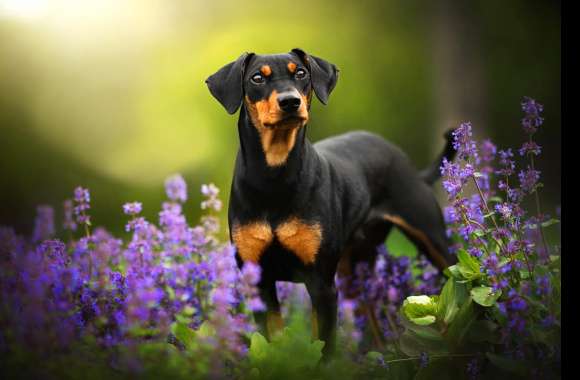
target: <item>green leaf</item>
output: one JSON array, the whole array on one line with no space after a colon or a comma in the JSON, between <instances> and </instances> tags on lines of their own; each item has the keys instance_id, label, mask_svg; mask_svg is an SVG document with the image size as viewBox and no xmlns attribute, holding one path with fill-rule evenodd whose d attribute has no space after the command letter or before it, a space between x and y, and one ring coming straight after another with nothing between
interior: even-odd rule
<instances>
[{"instance_id":1,"label":"green leaf","mask_svg":"<svg viewBox=\"0 0 580 380\"><path fill-rule=\"evenodd\" d=\"M477 259L472 256L464 249L460 249L457 255L459 262L457 265L460 272L463 277L468 280L474 280L483 276L480 270L480 264Z\"/></svg>"},{"instance_id":2,"label":"green leaf","mask_svg":"<svg viewBox=\"0 0 580 380\"><path fill-rule=\"evenodd\" d=\"M420 296L410 296L403 302L402 310L405 316L414 323L421 325L427 325L435 322L437 305L431 297L424 295Z\"/></svg>"},{"instance_id":3,"label":"green leaf","mask_svg":"<svg viewBox=\"0 0 580 380\"><path fill-rule=\"evenodd\" d=\"M463 280L464 279L457 265L453 265L448 267L444 270L444 274L448 277L452 277L459 280Z\"/></svg>"},{"instance_id":4,"label":"green leaf","mask_svg":"<svg viewBox=\"0 0 580 380\"><path fill-rule=\"evenodd\" d=\"M457 281L453 279L449 279L445 284L441 292L437 306L437 316L439 320L444 322L447 325L451 324L459 311L460 307L467 299L469 295L464 281Z\"/></svg>"},{"instance_id":5,"label":"green leaf","mask_svg":"<svg viewBox=\"0 0 580 380\"><path fill-rule=\"evenodd\" d=\"M213 337L217 334L214 327L207 321L202 323L198 330L195 330L197 336L202 338Z\"/></svg>"},{"instance_id":6,"label":"green leaf","mask_svg":"<svg viewBox=\"0 0 580 380\"><path fill-rule=\"evenodd\" d=\"M484 286L479 286L481 287L476 287L472 289L470 293L474 301L480 305L485 307L489 307L493 306L501 295L502 294L501 290L494 292L492 288Z\"/></svg>"},{"instance_id":7,"label":"green leaf","mask_svg":"<svg viewBox=\"0 0 580 380\"><path fill-rule=\"evenodd\" d=\"M447 324L451 322L459 309L457 306L457 300L455 296L455 282L453 278L447 281L442 289L438 304L437 305L437 317L443 321Z\"/></svg>"},{"instance_id":8,"label":"green leaf","mask_svg":"<svg viewBox=\"0 0 580 380\"><path fill-rule=\"evenodd\" d=\"M552 225L560 223L561 222L557 219L552 218L542 223L541 224L542 227L548 227Z\"/></svg>"},{"instance_id":9,"label":"green leaf","mask_svg":"<svg viewBox=\"0 0 580 380\"><path fill-rule=\"evenodd\" d=\"M406 330L401 336L399 340L400 349L408 356L417 356L424 352L428 352L431 354L445 354L449 353L449 347L443 336L440 335L434 338L427 338L418 334L411 330Z\"/></svg>"},{"instance_id":10,"label":"green leaf","mask_svg":"<svg viewBox=\"0 0 580 380\"><path fill-rule=\"evenodd\" d=\"M268 353L268 343L265 337L258 332L254 332L251 337L251 341L248 356L251 363L258 363L266 357Z\"/></svg>"},{"instance_id":11,"label":"green leaf","mask_svg":"<svg viewBox=\"0 0 580 380\"><path fill-rule=\"evenodd\" d=\"M173 288L169 286L167 286L166 285L165 290L167 293L170 300L174 300L175 298L175 292Z\"/></svg>"},{"instance_id":12,"label":"green leaf","mask_svg":"<svg viewBox=\"0 0 580 380\"><path fill-rule=\"evenodd\" d=\"M171 326L171 331L176 338L185 345L185 346L189 351L196 346L196 332L185 324L177 322L174 322Z\"/></svg>"},{"instance_id":13,"label":"green leaf","mask_svg":"<svg viewBox=\"0 0 580 380\"><path fill-rule=\"evenodd\" d=\"M532 368L531 363L524 361L509 359L499 355L488 352L486 354L491 363L492 363L497 367L506 371L509 372L524 376L528 373L529 369Z\"/></svg>"},{"instance_id":14,"label":"green leaf","mask_svg":"<svg viewBox=\"0 0 580 380\"><path fill-rule=\"evenodd\" d=\"M450 325L446 335L447 339L457 348L462 346L464 338L471 327L472 323L476 320L478 314L473 305L471 297L469 297L466 302L461 305L460 309L457 314L453 321Z\"/></svg>"},{"instance_id":15,"label":"green leaf","mask_svg":"<svg viewBox=\"0 0 580 380\"><path fill-rule=\"evenodd\" d=\"M411 321L419 325L429 325L435 322L436 321L436 317L432 315L429 315L427 316L415 318L412 318Z\"/></svg>"},{"instance_id":16,"label":"green leaf","mask_svg":"<svg viewBox=\"0 0 580 380\"><path fill-rule=\"evenodd\" d=\"M499 344L501 341L501 337L499 333L498 325L492 321L486 320L477 320L473 322L473 323L466 336L466 338L471 342L479 343L480 342L488 342L494 344Z\"/></svg>"},{"instance_id":17,"label":"green leaf","mask_svg":"<svg viewBox=\"0 0 580 380\"><path fill-rule=\"evenodd\" d=\"M248 357L249 359L250 369L255 368L251 373L258 375L260 379L285 379L307 377L306 373L313 370L318 363L322 355L322 348L325 343L319 340L312 342L309 334L305 334L298 326L292 324L286 327L269 342L259 333L252 333Z\"/></svg>"}]
</instances>

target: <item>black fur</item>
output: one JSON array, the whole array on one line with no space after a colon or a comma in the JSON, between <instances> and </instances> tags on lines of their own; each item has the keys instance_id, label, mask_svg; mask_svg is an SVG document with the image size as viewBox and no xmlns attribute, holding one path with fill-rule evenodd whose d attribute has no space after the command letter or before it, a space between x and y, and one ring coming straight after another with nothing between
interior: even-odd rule
<instances>
[{"instance_id":1,"label":"black fur","mask_svg":"<svg viewBox=\"0 0 580 380\"><path fill-rule=\"evenodd\" d=\"M273 229L291 217L298 217L306 222L319 223L322 228L322 240L314 265L305 265L275 239L261 256L262 278L259 285L261 295L269 310L280 310L275 290L275 280L305 282L317 313L320 338L326 342L323 352L327 355L333 351L337 313L337 293L334 280L339 261L347 248L351 253L351 267L361 260L373 262L377 245L384 242L393 225L383 214L396 215L425 235L448 264L454 263L454 257L448 253L445 228L440 208L429 185L437 179L442 157L453 158L453 151L448 140L446 150L433 165L420 174L401 150L378 135L362 131L352 132L326 139L313 144L306 138L306 125L298 131L296 142L284 165L272 167L267 164L257 130L242 99L245 95L253 102L268 98L274 89L280 92L295 88L300 94L310 95L312 89L322 103L326 103L336 83L338 71L335 66L319 58L309 55L296 48L291 53L278 55L243 55L236 61L226 66L207 80L211 92L231 114L242 104L238 122L240 145L235 166L228 212L230 232L234 223L244 224L259 220L266 221ZM309 73L307 80L297 80L283 70L288 61L298 59ZM272 78L262 85L254 85L249 78L265 63L273 69ZM256 321L265 330L266 313L255 313ZM427 253L423 242L410 234L420 251Z\"/></svg>"}]
</instances>

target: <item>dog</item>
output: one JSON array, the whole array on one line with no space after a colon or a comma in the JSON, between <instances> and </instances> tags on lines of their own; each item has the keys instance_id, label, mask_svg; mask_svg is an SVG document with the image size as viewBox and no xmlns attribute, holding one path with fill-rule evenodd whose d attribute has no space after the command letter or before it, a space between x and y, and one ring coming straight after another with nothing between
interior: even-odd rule
<instances>
[{"instance_id":1,"label":"dog","mask_svg":"<svg viewBox=\"0 0 580 380\"><path fill-rule=\"evenodd\" d=\"M313 144L308 140L306 133L313 94L325 105L337 82L339 71L334 64L296 48L286 54L264 55L245 53L207 78L206 83L211 93L231 115L240 109L238 121L239 148L236 159L228 211L230 238L236 249L236 258L238 265L248 262L258 263L262 270L258 289L267 310L253 313L259 329L269 339L283 327L275 281L288 281L304 283L312 301L313 335L324 341L323 357L328 358L335 349L337 316L337 293L334 275L348 276L359 261L374 263L377 245L383 243L393 226L397 226L440 271L456 261L449 252L445 226L441 211L430 186L438 179L442 158L453 159L454 152L448 132L446 148L432 165L419 173L401 150L378 135L362 131L351 132L328 138Z\"/></svg>"}]
</instances>

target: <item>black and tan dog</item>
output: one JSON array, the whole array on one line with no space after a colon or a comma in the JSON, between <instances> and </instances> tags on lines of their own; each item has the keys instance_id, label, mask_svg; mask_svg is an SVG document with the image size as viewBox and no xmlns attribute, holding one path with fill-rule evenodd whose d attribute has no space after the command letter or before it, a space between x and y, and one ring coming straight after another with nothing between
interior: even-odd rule
<instances>
[{"instance_id":1,"label":"black and tan dog","mask_svg":"<svg viewBox=\"0 0 580 380\"><path fill-rule=\"evenodd\" d=\"M313 144L305 137L313 91L324 105L337 82L338 70L333 64L295 48L289 54L271 55L244 54L209 77L206 82L213 96L233 115L241 106L238 123L240 147L237 155L229 205L230 236L237 249L238 264L248 261L258 262L263 269L259 289L268 311L254 314L258 325L269 336L282 325L275 285L276 281L304 282L312 300L315 332L325 343L324 352L326 356L334 349L337 317L337 291L335 287L335 274L339 271L346 275L360 261L374 262L377 245L383 242L394 225L400 228L440 270L455 260L448 252L443 217L430 186L437 178L442 157L452 158L454 151L449 142L438 161L422 172L417 172L402 151L377 135L362 131L343 134Z\"/></svg>"}]
</instances>

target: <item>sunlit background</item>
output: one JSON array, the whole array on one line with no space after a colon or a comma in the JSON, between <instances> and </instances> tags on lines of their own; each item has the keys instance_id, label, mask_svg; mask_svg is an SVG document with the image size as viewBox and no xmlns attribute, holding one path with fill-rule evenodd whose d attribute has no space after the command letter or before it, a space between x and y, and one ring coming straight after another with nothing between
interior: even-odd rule
<instances>
[{"instance_id":1,"label":"sunlit background","mask_svg":"<svg viewBox=\"0 0 580 380\"><path fill-rule=\"evenodd\" d=\"M36 204L54 204L60 219L60 205L78 184L92 189L94 222L117 232L122 230L121 206L125 201L143 200L145 215L155 220L163 197L163 179L174 172L182 172L190 186L191 201L186 210L191 221L198 217L200 184L214 181L222 190L223 200L227 200L237 146L236 117L228 115L210 95L204 83L205 78L246 51L277 54L298 47L335 63L342 73L328 106L314 105L308 134L313 141L353 129L374 130L402 147L419 168L431 162L443 145L442 131L463 121L472 121L478 137L490 137L501 146L518 146L524 140L519 128L521 114L519 103L525 94L545 105L545 125L536 137L545 150L539 168L544 174L546 211L553 212L560 202L561 91L560 3L555 1L513 0L502 2L476 1L297 1L75 0L0 0L0 224L14 225L22 232L30 231Z\"/></svg>"}]
</instances>

